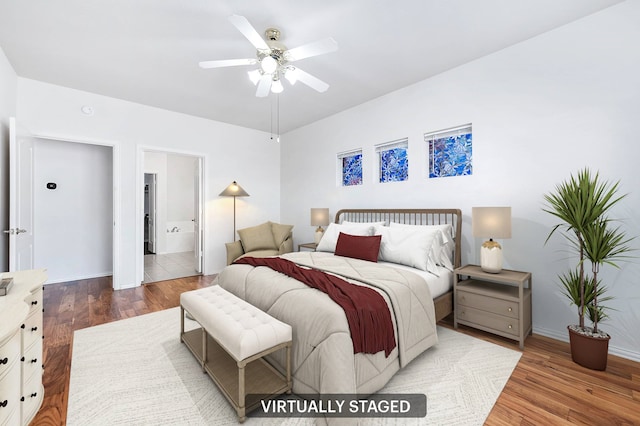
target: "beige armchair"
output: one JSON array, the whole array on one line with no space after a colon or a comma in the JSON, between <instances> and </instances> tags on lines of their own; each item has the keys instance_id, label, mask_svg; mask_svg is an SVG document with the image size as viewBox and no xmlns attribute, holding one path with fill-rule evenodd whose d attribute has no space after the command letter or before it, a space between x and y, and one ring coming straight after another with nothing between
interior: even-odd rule
<instances>
[{"instance_id":1,"label":"beige armchair","mask_svg":"<svg viewBox=\"0 0 640 426\"><path fill-rule=\"evenodd\" d=\"M278 255L291 252L293 251L293 244L292 233L293 225L287 225L271 222L266 222L260 225L248 228L237 230L240 240L232 243L226 243L227 261L228 265L238 258L245 255L256 257L262 257Z\"/></svg>"}]
</instances>

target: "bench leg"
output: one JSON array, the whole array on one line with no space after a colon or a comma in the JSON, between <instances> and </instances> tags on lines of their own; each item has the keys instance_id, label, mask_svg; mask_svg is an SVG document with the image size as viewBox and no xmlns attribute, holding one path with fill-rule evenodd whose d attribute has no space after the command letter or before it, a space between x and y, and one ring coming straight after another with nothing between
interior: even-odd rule
<instances>
[{"instance_id":1,"label":"bench leg","mask_svg":"<svg viewBox=\"0 0 640 426\"><path fill-rule=\"evenodd\" d=\"M203 326L202 330L201 328L202 334L202 357L201 364L202 370L205 374L206 373L205 364L206 366L208 353L207 348L207 344L208 336L206 331Z\"/></svg>"},{"instance_id":2,"label":"bench leg","mask_svg":"<svg viewBox=\"0 0 640 426\"><path fill-rule=\"evenodd\" d=\"M287 388L287 394L291 394L292 392L291 370L291 344L289 344L286 348L286 376L288 390Z\"/></svg>"},{"instance_id":3,"label":"bench leg","mask_svg":"<svg viewBox=\"0 0 640 426\"><path fill-rule=\"evenodd\" d=\"M185 311L181 304L180 309L181 314L180 331L180 340L183 344L184 342L183 336L184 334L184 313Z\"/></svg>"},{"instance_id":4,"label":"bench leg","mask_svg":"<svg viewBox=\"0 0 640 426\"><path fill-rule=\"evenodd\" d=\"M245 363L238 362L238 378L239 382L238 391L239 393L237 413L239 418L239 422L242 423L245 421L246 417L245 394Z\"/></svg>"}]
</instances>

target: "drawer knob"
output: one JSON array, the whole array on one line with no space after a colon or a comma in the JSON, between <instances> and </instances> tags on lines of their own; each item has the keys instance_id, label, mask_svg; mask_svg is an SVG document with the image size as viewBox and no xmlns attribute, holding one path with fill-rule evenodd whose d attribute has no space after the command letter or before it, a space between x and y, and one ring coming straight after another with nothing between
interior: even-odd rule
<instances>
[{"instance_id":1,"label":"drawer knob","mask_svg":"<svg viewBox=\"0 0 640 426\"><path fill-rule=\"evenodd\" d=\"M512 312L513 309L510 307L508 308L508 312Z\"/></svg>"},{"instance_id":2,"label":"drawer knob","mask_svg":"<svg viewBox=\"0 0 640 426\"><path fill-rule=\"evenodd\" d=\"M32 327L31 330L32 332L37 331L38 327L36 326L37 327Z\"/></svg>"},{"instance_id":3,"label":"drawer knob","mask_svg":"<svg viewBox=\"0 0 640 426\"><path fill-rule=\"evenodd\" d=\"M31 394L30 397L33 398L37 396L37 392L35 392Z\"/></svg>"},{"instance_id":4,"label":"drawer knob","mask_svg":"<svg viewBox=\"0 0 640 426\"><path fill-rule=\"evenodd\" d=\"M35 300L31 302L31 305L36 305L39 303L37 302L39 301Z\"/></svg>"},{"instance_id":5,"label":"drawer knob","mask_svg":"<svg viewBox=\"0 0 640 426\"><path fill-rule=\"evenodd\" d=\"M509 324L508 327L510 329L512 329L513 328L511 324Z\"/></svg>"},{"instance_id":6,"label":"drawer knob","mask_svg":"<svg viewBox=\"0 0 640 426\"><path fill-rule=\"evenodd\" d=\"M0 365L4 365L8 363L8 357L4 357L6 358L0 359Z\"/></svg>"},{"instance_id":7,"label":"drawer knob","mask_svg":"<svg viewBox=\"0 0 640 426\"><path fill-rule=\"evenodd\" d=\"M32 359L30 362L33 363L37 363L38 359L37 361L37 358Z\"/></svg>"},{"instance_id":8,"label":"drawer knob","mask_svg":"<svg viewBox=\"0 0 640 426\"><path fill-rule=\"evenodd\" d=\"M3 400L5 401L0 402L0 407L6 407L8 404L8 400Z\"/></svg>"}]
</instances>

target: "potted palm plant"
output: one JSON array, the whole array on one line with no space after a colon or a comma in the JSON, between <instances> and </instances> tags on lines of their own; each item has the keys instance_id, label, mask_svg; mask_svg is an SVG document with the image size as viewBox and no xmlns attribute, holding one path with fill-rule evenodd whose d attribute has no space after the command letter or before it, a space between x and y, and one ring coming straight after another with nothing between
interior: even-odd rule
<instances>
[{"instance_id":1,"label":"potted palm plant","mask_svg":"<svg viewBox=\"0 0 640 426\"><path fill-rule=\"evenodd\" d=\"M598 328L599 322L607 318L607 307L602 304L612 298L605 296L606 288L601 282L599 275L601 266L608 265L619 267L618 262L627 259L631 249L628 243L634 238L627 238L625 234L608 215L613 206L620 202L626 195L618 195L619 181L612 184L601 180L598 173L593 174L586 168L555 187L555 191L544 196L547 205L542 209L561 220L550 232L545 243L557 232L566 238L576 257L576 266L559 277L563 292L569 299L571 304L577 306L579 324L568 326L572 358L574 362L591 369L604 370L606 366L610 336ZM585 314L592 323L592 327L585 326Z\"/></svg>"}]
</instances>

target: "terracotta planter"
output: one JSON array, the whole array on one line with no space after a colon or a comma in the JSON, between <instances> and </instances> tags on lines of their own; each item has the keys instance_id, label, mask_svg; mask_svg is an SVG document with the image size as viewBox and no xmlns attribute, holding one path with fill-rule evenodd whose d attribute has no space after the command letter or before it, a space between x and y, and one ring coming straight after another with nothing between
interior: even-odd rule
<instances>
[{"instance_id":1,"label":"terracotta planter","mask_svg":"<svg viewBox=\"0 0 640 426\"><path fill-rule=\"evenodd\" d=\"M568 325L572 360L576 363L584 367L594 370L598 370L602 371L606 369L608 353L609 335L605 338L599 337L594 337L582 334L574 330Z\"/></svg>"}]
</instances>

